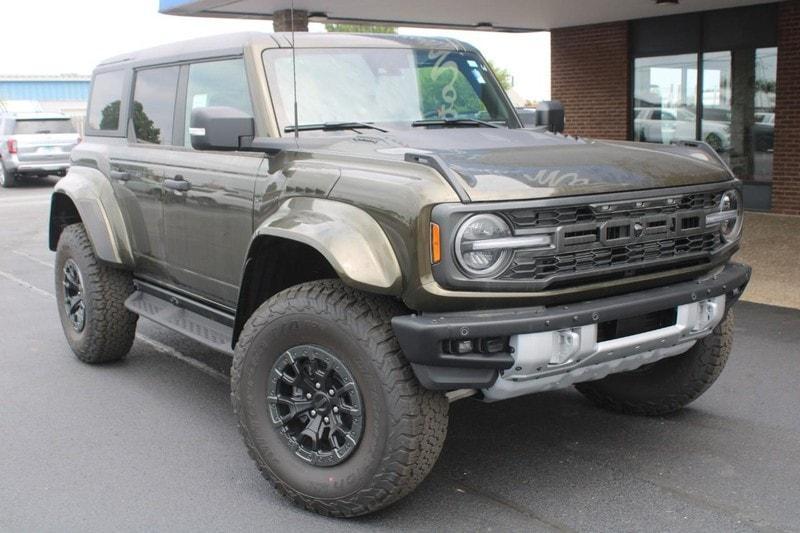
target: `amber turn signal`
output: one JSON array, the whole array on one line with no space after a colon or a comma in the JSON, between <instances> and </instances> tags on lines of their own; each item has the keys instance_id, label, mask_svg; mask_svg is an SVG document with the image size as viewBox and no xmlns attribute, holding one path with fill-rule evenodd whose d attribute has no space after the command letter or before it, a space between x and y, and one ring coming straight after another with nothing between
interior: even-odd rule
<instances>
[{"instance_id":1,"label":"amber turn signal","mask_svg":"<svg viewBox=\"0 0 800 533\"><path fill-rule=\"evenodd\" d=\"M435 223L431 223L431 260L433 264L439 263L441 259L441 253L440 230L439 225Z\"/></svg>"}]
</instances>

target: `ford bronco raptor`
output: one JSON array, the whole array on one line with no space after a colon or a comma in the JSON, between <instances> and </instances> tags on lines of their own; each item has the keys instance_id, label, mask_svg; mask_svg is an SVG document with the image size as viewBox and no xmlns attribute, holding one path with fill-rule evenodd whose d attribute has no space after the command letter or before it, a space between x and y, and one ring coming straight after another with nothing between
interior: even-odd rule
<instances>
[{"instance_id":1,"label":"ford bronco raptor","mask_svg":"<svg viewBox=\"0 0 800 533\"><path fill-rule=\"evenodd\" d=\"M728 261L738 248L742 224L741 184L705 144L661 145L582 139L524 128L479 51L451 39L331 34L233 34L156 48L109 59L94 71L84 142L72 150L70 170L52 195L49 244L55 252L58 310L69 345L81 361L94 364L120 360L132 346L138 317L144 317L232 356L231 397L246 448L266 479L296 504L325 515L352 516L373 512L408 494L430 471L445 441L449 401L467 396L491 402L573 385L601 407L634 414L663 416L698 398L718 378L732 347L733 307L749 280L750 268Z\"/></svg>"}]
</instances>

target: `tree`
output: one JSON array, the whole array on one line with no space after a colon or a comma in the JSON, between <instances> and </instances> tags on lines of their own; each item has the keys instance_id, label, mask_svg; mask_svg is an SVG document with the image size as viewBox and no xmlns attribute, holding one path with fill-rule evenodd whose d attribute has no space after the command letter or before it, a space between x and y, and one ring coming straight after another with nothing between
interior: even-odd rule
<instances>
[{"instance_id":1,"label":"tree","mask_svg":"<svg viewBox=\"0 0 800 533\"><path fill-rule=\"evenodd\" d=\"M101 111L101 120L99 126L101 130L116 130L119 125L120 108L121 102L120 100L116 100L105 106Z\"/></svg>"},{"instance_id":2,"label":"tree","mask_svg":"<svg viewBox=\"0 0 800 533\"><path fill-rule=\"evenodd\" d=\"M397 34L397 28L393 26L372 24L326 24L325 27L327 32L358 33L394 34Z\"/></svg>"},{"instance_id":3,"label":"tree","mask_svg":"<svg viewBox=\"0 0 800 533\"><path fill-rule=\"evenodd\" d=\"M132 116L137 139L148 143L157 144L161 144L161 132L160 128L156 128L153 121L148 116L144 110L143 106L139 101L134 101L133 106L133 112Z\"/></svg>"},{"instance_id":4,"label":"tree","mask_svg":"<svg viewBox=\"0 0 800 533\"><path fill-rule=\"evenodd\" d=\"M512 88L513 85L512 80L512 76L508 70L497 66L493 61L487 59L488 66L490 67L501 86L506 91Z\"/></svg>"}]
</instances>

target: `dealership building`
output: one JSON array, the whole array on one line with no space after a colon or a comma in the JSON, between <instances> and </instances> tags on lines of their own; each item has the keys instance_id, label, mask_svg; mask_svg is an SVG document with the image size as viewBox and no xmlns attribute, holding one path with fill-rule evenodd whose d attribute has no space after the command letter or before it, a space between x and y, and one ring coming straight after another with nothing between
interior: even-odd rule
<instances>
[{"instance_id":1,"label":"dealership building","mask_svg":"<svg viewBox=\"0 0 800 533\"><path fill-rule=\"evenodd\" d=\"M403 3L348 0L296 0L294 16L290 16L288 0L161 0L161 12L178 15L272 19L276 30L306 30L309 21L348 23L371 22L397 25L504 31L551 31L551 94L565 106L567 133L588 137L666 143L678 140L701 140L709 143L745 183L745 198L748 208L800 216L800 0L771 1L755 0L574 0L501 0L489 4L482 0L408 0Z\"/></svg>"},{"instance_id":2,"label":"dealership building","mask_svg":"<svg viewBox=\"0 0 800 533\"><path fill-rule=\"evenodd\" d=\"M15 112L37 112L60 113L67 115L73 122L78 132L82 134L90 85L90 76L68 74L58 75L0 75L0 111Z\"/></svg>"}]
</instances>

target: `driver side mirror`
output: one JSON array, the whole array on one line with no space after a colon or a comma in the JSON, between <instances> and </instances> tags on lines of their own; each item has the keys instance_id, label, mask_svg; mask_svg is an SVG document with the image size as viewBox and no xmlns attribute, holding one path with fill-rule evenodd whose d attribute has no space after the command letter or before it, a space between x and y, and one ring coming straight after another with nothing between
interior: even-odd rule
<instances>
[{"instance_id":1,"label":"driver side mirror","mask_svg":"<svg viewBox=\"0 0 800 533\"><path fill-rule=\"evenodd\" d=\"M194 149L201 150L234 151L250 146L255 134L254 118L248 114L231 107L199 107L191 111L189 134L191 138L191 144Z\"/></svg>"}]
</instances>

